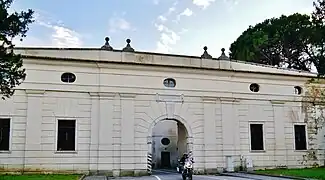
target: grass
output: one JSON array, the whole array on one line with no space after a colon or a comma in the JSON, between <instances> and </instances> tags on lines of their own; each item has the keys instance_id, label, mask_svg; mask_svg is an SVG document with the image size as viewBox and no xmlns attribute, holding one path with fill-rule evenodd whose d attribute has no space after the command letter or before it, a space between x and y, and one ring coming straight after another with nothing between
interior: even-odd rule
<instances>
[{"instance_id":1,"label":"grass","mask_svg":"<svg viewBox=\"0 0 325 180\"><path fill-rule=\"evenodd\" d=\"M325 167L321 167L323 168L313 168L295 169L281 169L263 170L259 170L255 172L261 174L277 175L288 176L299 177L316 179L325 180Z\"/></svg>"},{"instance_id":2,"label":"grass","mask_svg":"<svg viewBox=\"0 0 325 180\"><path fill-rule=\"evenodd\" d=\"M50 175L34 174L26 175L28 174L24 175L0 175L0 180L77 180L82 176L78 175Z\"/></svg>"}]
</instances>

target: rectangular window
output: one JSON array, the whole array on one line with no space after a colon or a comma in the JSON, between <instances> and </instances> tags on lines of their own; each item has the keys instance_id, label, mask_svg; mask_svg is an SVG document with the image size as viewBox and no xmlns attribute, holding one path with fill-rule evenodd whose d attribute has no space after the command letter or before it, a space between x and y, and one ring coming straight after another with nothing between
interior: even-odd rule
<instances>
[{"instance_id":1,"label":"rectangular window","mask_svg":"<svg viewBox=\"0 0 325 180\"><path fill-rule=\"evenodd\" d=\"M75 134L76 128L76 120L58 120L58 125L57 144L57 151L75 151L75 138L76 132Z\"/></svg>"},{"instance_id":2,"label":"rectangular window","mask_svg":"<svg viewBox=\"0 0 325 180\"><path fill-rule=\"evenodd\" d=\"M306 132L306 130L305 125L294 125L295 141L295 150L307 150Z\"/></svg>"},{"instance_id":3,"label":"rectangular window","mask_svg":"<svg viewBox=\"0 0 325 180\"><path fill-rule=\"evenodd\" d=\"M9 151L10 137L10 119L8 118L4 118L6 119L0 119L0 151Z\"/></svg>"},{"instance_id":4,"label":"rectangular window","mask_svg":"<svg viewBox=\"0 0 325 180\"><path fill-rule=\"evenodd\" d=\"M257 150L255 151L264 150L264 146L263 129L263 124L250 124L250 130L251 146L251 150Z\"/></svg>"}]
</instances>

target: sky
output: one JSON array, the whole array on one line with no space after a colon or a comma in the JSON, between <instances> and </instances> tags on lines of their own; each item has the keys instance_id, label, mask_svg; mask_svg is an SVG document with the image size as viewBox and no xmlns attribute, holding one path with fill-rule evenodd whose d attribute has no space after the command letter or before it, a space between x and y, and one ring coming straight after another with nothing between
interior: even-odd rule
<instances>
[{"instance_id":1,"label":"sky","mask_svg":"<svg viewBox=\"0 0 325 180\"><path fill-rule=\"evenodd\" d=\"M313 0L95 0L91 1L87 0L57 0L53 1L45 0L34 0L30 1L22 0L15 0L10 11L18 11L32 9L35 11L34 17L35 21L30 27L26 38L21 42L15 39L16 46L39 47L85 47L100 48L105 42L105 37L109 37L111 46L115 49L121 49L125 47L127 38L131 39L131 46L137 51L147 51L152 52L199 56L203 53L203 47L207 45L209 54L216 58L220 56L222 47L228 52L231 43L235 41L250 25L254 25L268 18L278 17L283 14L288 15L296 12L310 14L313 10Z\"/></svg>"}]
</instances>

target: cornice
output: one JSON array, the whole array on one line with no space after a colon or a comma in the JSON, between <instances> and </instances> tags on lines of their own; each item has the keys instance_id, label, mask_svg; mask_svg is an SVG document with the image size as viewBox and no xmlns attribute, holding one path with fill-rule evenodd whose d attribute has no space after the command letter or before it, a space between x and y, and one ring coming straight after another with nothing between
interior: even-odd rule
<instances>
[{"instance_id":1,"label":"cornice","mask_svg":"<svg viewBox=\"0 0 325 180\"><path fill-rule=\"evenodd\" d=\"M121 98L122 99L131 99L135 98L137 94L135 93L119 93L119 95Z\"/></svg>"},{"instance_id":2,"label":"cornice","mask_svg":"<svg viewBox=\"0 0 325 180\"><path fill-rule=\"evenodd\" d=\"M45 90L30 89L25 89L25 93L29 96L41 96L45 94Z\"/></svg>"},{"instance_id":3,"label":"cornice","mask_svg":"<svg viewBox=\"0 0 325 180\"><path fill-rule=\"evenodd\" d=\"M206 103L215 103L219 100L221 99L218 97L208 96L204 96L200 98L202 99L202 101Z\"/></svg>"},{"instance_id":4,"label":"cornice","mask_svg":"<svg viewBox=\"0 0 325 180\"><path fill-rule=\"evenodd\" d=\"M117 93L113 92L89 92L90 97L91 97L106 98L111 99L115 97Z\"/></svg>"},{"instance_id":5,"label":"cornice","mask_svg":"<svg viewBox=\"0 0 325 180\"><path fill-rule=\"evenodd\" d=\"M274 105L282 105L286 103L286 101L280 100L270 100L271 104Z\"/></svg>"},{"instance_id":6,"label":"cornice","mask_svg":"<svg viewBox=\"0 0 325 180\"><path fill-rule=\"evenodd\" d=\"M237 98L229 97L220 97L208 96L204 96L200 98L204 101L202 102L211 103L217 103L215 102L220 101L222 103L230 103L239 102L241 101Z\"/></svg>"},{"instance_id":7,"label":"cornice","mask_svg":"<svg viewBox=\"0 0 325 180\"><path fill-rule=\"evenodd\" d=\"M307 96L303 96L301 101L299 97L294 97L297 95L289 95L267 94L261 94L258 96L250 96L246 93L235 92L231 94L236 97L231 97L231 101L235 99L235 101L245 101L249 100L260 101L265 101L270 102L270 98L271 100L276 102L278 101L302 103L313 103ZM32 89L22 89L24 88L18 89L17 87L16 91L22 91L26 94L40 94L56 92L75 93L84 93L88 94L91 98L102 97L114 97L118 95L118 91L124 94L131 94L134 92L127 92L126 88L122 89L114 89L110 92L103 92L101 93L94 91L91 92L87 91L68 89L59 89L55 90L49 89L38 90ZM174 92L179 93L184 93L183 97L187 97L186 102L198 102L193 98L205 99L208 101L212 98L221 101L221 99L225 101L228 99L229 93L221 91L217 92L209 91L193 90L192 92L183 90L174 90ZM157 88L144 88L137 92L136 95L157 96L157 92L161 91ZM218 94L218 97L214 95L214 94ZM203 95L207 93L207 96Z\"/></svg>"},{"instance_id":8,"label":"cornice","mask_svg":"<svg viewBox=\"0 0 325 180\"><path fill-rule=\"evenodd\" d=\"M221 97L220 100L222 102L229 102L227 103L231 102L231 103L235 102L236 103L241 101L237 98L231 97Z\"/></svg>"}]
</instances>

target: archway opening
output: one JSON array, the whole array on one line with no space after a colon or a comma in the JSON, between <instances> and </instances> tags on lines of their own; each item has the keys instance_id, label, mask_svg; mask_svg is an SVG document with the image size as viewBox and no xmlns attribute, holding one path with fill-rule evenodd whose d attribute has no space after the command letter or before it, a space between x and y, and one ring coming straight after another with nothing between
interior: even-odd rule
<instances>
[{"instance_id":1,"label":"archway opening","mask_svg":"<svg viewBox=\"0 0 325 180\"><path fill-rule=\"evenodd\" d=\"M155 124L156 125L152 128L151 141L151 146L149 150L152 155L152 169L171 169L176 170L177 165L179 160L184 153L188 152L189 149L188 144L188 131L184 125L184 124L179 121L175 119L164 119Z\"/></svg>"}]
</instances>

